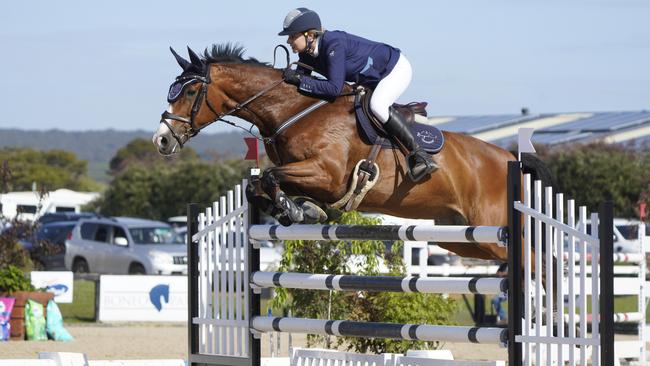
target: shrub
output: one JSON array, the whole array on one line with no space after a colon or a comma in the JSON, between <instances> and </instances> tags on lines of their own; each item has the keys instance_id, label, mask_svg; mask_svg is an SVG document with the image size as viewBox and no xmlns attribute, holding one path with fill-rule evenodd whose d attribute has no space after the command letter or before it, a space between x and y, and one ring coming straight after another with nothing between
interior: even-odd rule
<instances>
[{"instance_id":1,"label":"shrub","mask_svg":"<svg viewBox=\"0 0 650 366\"><path fill-rule=\"evenodd\" d=\"M0 270L0 292L14 293L20 291L34 291L35 289L32 285L30 280L26 277L23 271L19 268L13 265L8 265L8 266Z\"/></svg>"}]
</instances>

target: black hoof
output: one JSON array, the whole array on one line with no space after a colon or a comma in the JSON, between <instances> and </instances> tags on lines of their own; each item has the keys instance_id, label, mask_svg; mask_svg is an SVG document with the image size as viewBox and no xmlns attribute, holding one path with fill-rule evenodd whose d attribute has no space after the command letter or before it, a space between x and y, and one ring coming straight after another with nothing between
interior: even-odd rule
<instances>
[{"instance_id":1,"label":"black hoof","mask_svg":"<svg viewBox=\"0 0 650 366\"><path fill-rule=\"evenodd\" d=\"M315 224L325 222L328 218L326 214L319 206L312 202L308 201L304 201L299 203L298 204L303 212L304 217L302 223L307 224Z\"/></svg>"},{"instance_id":2,"label":"black hoof","mask_svg":"<svg viewBox=\"0 0 650 366\"><path fill-rule=\"evenodd\" d=\"M285 215L281 215L277 217L276 218L281 225L286 227L292 225L293 223L289 217Z\"/></svg>"},{"instance_id":3,"label":"black hoof","mask_svg":"<svg viewBox=\"0 0 650 366\"><path fill-rule=\"evenodd\" d=\"M304 217L303 210L297 206L295 202L288 197L283 193L279 193L276 198L276 205L282 212L281 217L286 216L293 223L299 223L303 221Z\"/></svg>"},{"instance_id":4,"label":"black hoof","mask_svg":"<svg viewBox=\"0 0 650 366\"><path fill-rule=\"evenodd\" d=\"M343 211L336 209L330 208L326 208L325 212L327 216L327 219L331 221L337 220L342 217L343 213Z\"/></svg>"}]
</instances>

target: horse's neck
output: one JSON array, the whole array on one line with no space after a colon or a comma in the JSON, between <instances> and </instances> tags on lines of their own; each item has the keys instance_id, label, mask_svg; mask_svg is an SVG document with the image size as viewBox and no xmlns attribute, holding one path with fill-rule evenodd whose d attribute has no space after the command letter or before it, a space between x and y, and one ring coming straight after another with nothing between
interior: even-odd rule
<instances>
[{"instance_id":1,"label":"horse's neck","mask_svg":"<svg viewBox=\"0 0 650 366\"><path fill-rule=\"evenodd\" d=\"M263 136L271 136L281 124L297 113L314 103L313 98L306 97L297 92L295 87L284 83L280 83L248 104L240 111L235 114L258 128ZM244 102L264 89L279 81L281 77L281 71L257 66L237 65L229 68L234 72L229 73L231 77L230 90L223 90L232 100L233 107Z\"/></svg>"}]
</instances>

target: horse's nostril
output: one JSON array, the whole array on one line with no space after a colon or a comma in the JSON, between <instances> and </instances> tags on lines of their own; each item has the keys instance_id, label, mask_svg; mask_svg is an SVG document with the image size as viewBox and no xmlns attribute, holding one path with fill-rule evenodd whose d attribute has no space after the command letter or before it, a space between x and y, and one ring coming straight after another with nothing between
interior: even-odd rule
<instances>
[{"instance_id":1,"label":"horse's nostril","mask_svg":"<svg viewBox=\"0 0 650 366\"><path fill-rule=\"evenodd\" d=\"M160 145L162 146L166 146L168 143L168 139L165 137L160 137Z\"/></svg>"}]
</instances>

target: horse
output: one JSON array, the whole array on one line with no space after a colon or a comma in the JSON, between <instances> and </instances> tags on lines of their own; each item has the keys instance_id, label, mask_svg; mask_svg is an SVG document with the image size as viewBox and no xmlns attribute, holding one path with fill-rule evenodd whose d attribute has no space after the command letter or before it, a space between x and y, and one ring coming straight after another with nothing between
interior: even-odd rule
<instances>
[{"instance_id":1,"label":"horse","mask_svg":"<svg viewBox=\"0 0 650 366\"><path fill-rule=\"evenodd\" d=\"M282 71L254 58L243 58L243 47L230 44L220 44L207 48L201 57L188 47L189 61L170 49L183 71L170 88L169 107L162 115L161 124L151 140L162 155L175 154L193 136L210 124L228 115L234 115L256 126L260 133L268 156L274 166L267 168L252 189L257 194L250 199L270 199L270 206L287 218L297 206L290 196L306 196L326 207L340 200L346 193L356 164L369 155L372 147L360 134L353 109L354 89L347 84L342 95L313 110L289 126L283 122L322 101L316 97L298 92L295 86L282 82ZM465 134L443 131L445 147L433 157L440 169L415 184L408 178L405 158L398 149L381 150L375 160L381 173L376 183L357 207L359 211L381 213L407 218L430 219L441 225L472 225L507 226L507 162L517 160L512 153L497 146ZM507 249L495 243L438 243L442 247L463 257L507 261ZM550 177L538 158L523 161L524 168L540 177Z\"/></svg>"}]
</instances>

